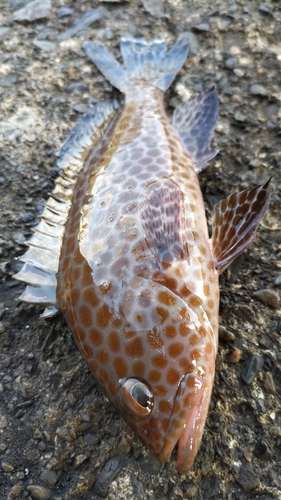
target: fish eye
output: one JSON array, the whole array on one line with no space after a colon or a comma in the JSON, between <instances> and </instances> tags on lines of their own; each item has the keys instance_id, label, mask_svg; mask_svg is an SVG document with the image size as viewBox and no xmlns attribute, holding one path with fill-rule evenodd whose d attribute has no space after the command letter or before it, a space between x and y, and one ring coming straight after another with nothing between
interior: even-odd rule
<instances>
[{"instance_id":1,"label":"fish eye","mask_svg":"<svg viewBox=\"0 0 281 500\"><path fill-rule=\"evenodd\" d=\"M154 399L153 394L149 386L141 380L133 378L128 379L124 379L120 380L121 386L119 393L120 402L123 408L135 416L144 417L148 416L151 412L153 405Z\"/></svg>"}]
</instances>

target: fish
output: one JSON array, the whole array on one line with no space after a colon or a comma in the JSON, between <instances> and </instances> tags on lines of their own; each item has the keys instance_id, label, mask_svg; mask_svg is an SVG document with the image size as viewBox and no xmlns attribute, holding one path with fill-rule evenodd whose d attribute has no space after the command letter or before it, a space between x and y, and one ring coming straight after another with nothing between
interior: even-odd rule
<instances>
[{"instance_id":1,"label":"fish","mask_svg":"<svg viewBox=\"0 0 281 500\"><path fill-rule=\"evenodd\" d=\"M218 96L214 87L175 108L172 120L168 119L164 105L164 94L184 64L189 50L188 37L181 36L171 49L160 39L147 41L126 35L121 38L120 49L124 64L120 64L100 42L86 41L84 47L87 55L111 84L125 94L124 104L111 100L96 104L75 127L60 150L57 163L60 170L55 189L46 205L41 220L28 244L29 248L21 258L24 265L14 278L27 284L20 300L45 306L44 318L60 312L65 318L77 345L100 389L148 449L163 463L168 461L174 448L178 445L176 469L182 475L192 467L201 442L214 382L215 362L218 348L219 276L254 240L258 226L268 208L271 190L269 179L265 184L231 194L214 206L212 213L212 237L209 237L204 205L198 175L218 153L210 145L218 117Z\"/></svg>"}]
</instances>

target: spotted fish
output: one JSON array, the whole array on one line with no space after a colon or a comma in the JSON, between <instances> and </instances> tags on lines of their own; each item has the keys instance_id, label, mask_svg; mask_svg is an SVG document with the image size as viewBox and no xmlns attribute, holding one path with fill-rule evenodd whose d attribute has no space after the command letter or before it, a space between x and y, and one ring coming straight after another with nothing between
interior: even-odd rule
<instances>
[{"instance_id":1,"label":"spotted fish","mask_svg":"<svg viewBox=\"0 0 281 500\"><path fill-rule=\"evenodd\" d=\"M45 317L60 311L64 316L77 344L100 388L147 447L164 463L178 442L177 470L182 474L192 466L201 441L213 386L216 356L218 345L219 274L253 241L258 226L268 207L270 193L269 182L227 197L214 207L212 236L209 240L203 201L197 175L218 152L209 145L218 115L218 100L216 91L212 89L179 106L175 111L171 124L166 115L163 102L164 94L185 62L188 51L188 40L182 37L169 52L163 40L146 41L126 36L120 41L124 67L99 43L87 42L85 48L87 54L113 86L125 94L125 104L121 107L115 102L106 102L95 106L74 129L61 150L58 162L61 172L54 191L46 206L42 219L29 243L29 249L22 259L25 265L15 277L27 284L21 300L46 305Z\"/></svg>"}]
</instances>

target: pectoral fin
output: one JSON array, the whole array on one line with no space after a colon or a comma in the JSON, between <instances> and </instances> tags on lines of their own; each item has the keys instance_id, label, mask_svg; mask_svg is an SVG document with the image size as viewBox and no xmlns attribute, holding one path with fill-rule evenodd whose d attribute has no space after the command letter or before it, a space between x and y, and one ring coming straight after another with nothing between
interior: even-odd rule
<instances>
[{"instance_id":1,"label":"pectoral fin","mask_svg":"<svg viewBox=\"0 0 281 500\"><path fill-rule=\"evenodd\" d=\"M265 214L269 204L271 190L270 185L270 179L263 185L259 185L253 188L242 191L238 193L234 193L224 199L218 204L214 206L212 214L212 237L210 241L211 248L216 268L221 273L229 266L231 262L245 250L254 240L258 226Z\"/></svg>"}]
</instances>

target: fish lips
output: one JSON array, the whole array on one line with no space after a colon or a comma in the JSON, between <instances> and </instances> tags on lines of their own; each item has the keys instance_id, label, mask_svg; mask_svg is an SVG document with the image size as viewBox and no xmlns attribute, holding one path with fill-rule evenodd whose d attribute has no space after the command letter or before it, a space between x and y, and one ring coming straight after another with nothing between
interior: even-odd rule
<instances>
[{"instance_id":1,"label":"fish lips","mask_svg":"<svg viewBox=\"0 0 281 500\"><path fill-rule=\"evenodd\" d=\"M203 426L200 418L202 405L202 401L205 390L205 382L203 378L193 373L189 373L182 378L178 388L172 413L170 418L169 425L165 438L164 444L161 450L156 455L159 460L164 463L169 460L171 454L178 441L178 454L176 466L178 472L183 473L187 472L193 464L196 455L201 441L201 437L203 432L205 420L204 419Z\"/></svg>"}]
</instances>

